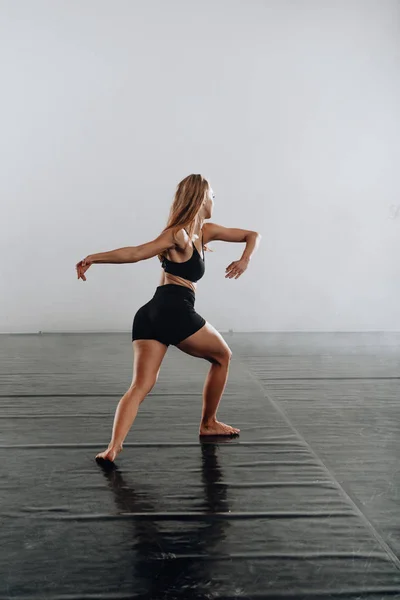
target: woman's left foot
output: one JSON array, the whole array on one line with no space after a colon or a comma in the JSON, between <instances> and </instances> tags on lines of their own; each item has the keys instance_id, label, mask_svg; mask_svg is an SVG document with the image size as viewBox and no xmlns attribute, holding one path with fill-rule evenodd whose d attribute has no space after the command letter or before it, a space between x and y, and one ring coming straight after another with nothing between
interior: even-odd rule
<instances>
[{"instance_id":1,"label":"woman's left foot","mask_svg":"<svg viewBox=\"0 0 400 600\"><path fill-rule=\"evenodd\" d=\"M108 460L112 462L114 461L116 457L122 450L122 446L118 447L111 447L107 448L104 452L97 454L95 458L97 459L101 459Z\"/></svg>"},{"instance_id":2,"label":"woman's left foot","mask_svg":"<svg viewBox=\"0 0 400 600\"><path fill-rule=\"evenodd\" d=\"M203 436L207 435L214 436L230 436L239 435L240 429L235 428L217 421L213 421L208 423L202 423L200 426L199 436Z\"/></svg>"}]
</instances>

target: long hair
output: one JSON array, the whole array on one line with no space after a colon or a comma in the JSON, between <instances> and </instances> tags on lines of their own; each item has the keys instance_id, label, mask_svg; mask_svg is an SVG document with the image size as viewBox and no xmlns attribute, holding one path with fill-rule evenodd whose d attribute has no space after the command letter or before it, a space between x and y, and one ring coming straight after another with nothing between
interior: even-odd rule
<instances>
[{"instance_id":1,"label":"long hair","mask_svg":"<svg viewBox=\"0 0 400 600\"><path fill-rule=\"evenodd\" d=\"M196 218L206 197L210 185L207 179L200 174L191 174L184 179L178 184L173 202L171 207L167 224L163 231L171 229L176 230L184 228L186 229L190 239L192 239L196 223ZM161 262L164 257L161 253L158 257ZM207 250L206 245L203 249Z\"/></svg>"}]
</instances>

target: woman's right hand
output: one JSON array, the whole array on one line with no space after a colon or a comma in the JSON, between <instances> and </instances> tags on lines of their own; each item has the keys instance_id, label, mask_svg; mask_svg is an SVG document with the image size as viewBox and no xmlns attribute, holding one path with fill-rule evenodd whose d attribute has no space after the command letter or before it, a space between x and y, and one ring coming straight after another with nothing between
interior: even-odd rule
<instances>
[{"instance_id":1,"label":"woman's right hand","mask_svg":"<svg viewBox=\"0 0 400 600\"><path fill-rule=\"evenodd\" d=\"M85 272L88 270L92 263L89 258L90 257L85 257L87 258L83 259L76 264L76 267L78 279L81 277L83 281L86 281Z\"/></svg>"}]
</instances>

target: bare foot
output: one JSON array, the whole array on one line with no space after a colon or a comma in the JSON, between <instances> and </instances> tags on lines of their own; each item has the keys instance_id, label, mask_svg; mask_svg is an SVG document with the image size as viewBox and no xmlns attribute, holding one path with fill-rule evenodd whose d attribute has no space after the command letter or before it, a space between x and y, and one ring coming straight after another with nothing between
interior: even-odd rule
<instances>
[{"instance_id":1,"label":"bare foot","mask_svg":"<svg viewBox=\"0 0 400 600\"><path fill-rule=\"evenodd\" d=\"M200 428L199 435L202 436L206 435L217 436L234 436L239 435L240 429L235 428L225 424L218 421L213 421L208 423L201 423Z\"/></svg>"},{"instance_id":2,"label":"bare foot","mask_svg":"<svg viewBox=\"0 0 400 600\"><path fill-rule=\"evenodd\" d=\"M110 447L108 448L104 451L96 455L95 459L104 459L113 462L118 454L123 450L122 446L118 447Z\"/></svg>"}]
</instances>

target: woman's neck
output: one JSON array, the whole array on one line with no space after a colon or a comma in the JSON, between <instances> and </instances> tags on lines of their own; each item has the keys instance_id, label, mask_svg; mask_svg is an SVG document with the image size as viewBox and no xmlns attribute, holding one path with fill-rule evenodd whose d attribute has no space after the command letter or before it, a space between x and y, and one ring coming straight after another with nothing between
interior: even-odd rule
<instances>
[{"instance_id":1,"label":"woman's neck","mask_svg":"<svg viewBox=\"0 0 400 600\"><path fill-rule=\"evenodd\" d=\"M204 220L199 217L195 219L195 224L193 233L199 237L200 237L200 235Z\"/></svg>"}]
</instances>

